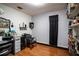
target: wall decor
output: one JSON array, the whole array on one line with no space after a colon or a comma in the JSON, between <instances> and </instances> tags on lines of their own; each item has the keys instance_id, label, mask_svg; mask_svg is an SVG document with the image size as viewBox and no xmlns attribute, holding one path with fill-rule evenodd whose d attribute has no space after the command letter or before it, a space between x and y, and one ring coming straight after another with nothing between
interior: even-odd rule
<instances>
[{"instance_id":1,"label":"wall decor","mask_svg":"<svg viewBox=\"0 0 79 59\"><path fill-rule=\"evenodd\" d=\"M8 29L10 31L12 29L10 28L10 23L12 22L9 19L6 19L6 18L0 17L0 29L5 30L5 29ZM1 31L1 30L0 31ZM2 33L2 32L1 32Z\"/></svg>"},{"instance_id":2,"label":"wall decor","mask_svg":"<svg viewBox=\"0 0 79 59\"><path fill-rule=\"evenodd\" d=\"M32 29L34 28L34 23L32 22L29 23L29 28Z\"/></svg>"},{"instance_id":3,"label":"wall decor","mask_svg":"<svg viewBox=\"0 0 79 59\"><path fill-rule=\"evenodd\" d=\"M10 20L0 17L0 28L9 28L10 26Z\"/></svg>"},{"instance_id":4,"label":"wall decor","mask_svg":"<svg viewBox=\"0 0 79 59\"><path fill-rule=\"evenodd\" d=\"M19 23L19 26L20 30L27 30L27 26L23 21L22 25L21 27Z\"/></svg>"}]
</instances>

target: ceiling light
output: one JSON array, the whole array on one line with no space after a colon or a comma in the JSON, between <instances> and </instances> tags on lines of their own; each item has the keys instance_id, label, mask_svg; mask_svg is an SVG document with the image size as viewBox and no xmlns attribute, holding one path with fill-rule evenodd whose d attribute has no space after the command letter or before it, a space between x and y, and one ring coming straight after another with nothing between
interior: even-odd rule
<instances>
[{"instance_id":1,"label":"ceiling light","mask_svg":"<svg viewBox=\"0 0 79 59\"><path fill-rule=\"evenodd\" d=\"M40 6L44 5L46 3L30 3L31 5Z\"/></svg>"}]
</instances>

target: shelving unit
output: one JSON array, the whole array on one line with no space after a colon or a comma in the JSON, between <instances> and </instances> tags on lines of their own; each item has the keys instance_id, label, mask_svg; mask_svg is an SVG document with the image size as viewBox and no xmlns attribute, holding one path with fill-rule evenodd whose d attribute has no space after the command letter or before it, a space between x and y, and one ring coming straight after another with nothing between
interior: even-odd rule
<instances>
[{"instance_id":1,"label":"shelving unit","mask_svg":"<svg viewBox=\"0 0 79 59\"><path fill-rule=\"evenodd\" d=\"M69 14L70 16L69 17L71 18L76 16L79 12L79 7L77 6L73 8L75 9Z\"/></svg>"},{"instance_id":2,"label":"shelving unit","mask_svg":"<svg viewBox=\"0 0 79 59\"><path fill-rule=\"evenodd\" d=\"M70 35L69 40L69 50L72 56L73 55L79 55L79 48L78 50L79 46L79 43L78 45L79 41L79 23L75 23L77 24L72 24L68 27L71 29L68 30L72 29L72 30L69 35Z\"/></svg>"},{"instance_id":3,"label":"shelving unit","mask_svg":"<svg viewBox=\"0 0 79 59\"><path fill-rule=\"evenodd\" d=\"M70 54L74 56L77 55L79 55L79 22L75 23L76 24L73 23L74 19L76 20L77 19L78 21L79 17L79 4L75 3L74 4L70 3L69 5L68 3L68 14L67 15L70 20L69 23L69 29L68 27L69 33L68 31L69 36L68 40L69 50Z\"/></svg>"},{"instance_id":4,"label":"shelving unit","mask_svg":"<svg viewBox=\"0 0 79 59\"><path fill-rule=\"evenodd\" d=\"M74 19L79 13L79 4L77 3L69 3L68 6L67 10L67 14L69 19Z\"/></svg>"},{"instance_id":5,"label":"shelving unit","mask_svg":"<svg viewBox=\"0 0 79 59\"><path fill-rule=\"evenodd\" d=\"M78 51L77 47L75 47L76 52L79 56L79 49Z\"/></svg>"}]
</instances>

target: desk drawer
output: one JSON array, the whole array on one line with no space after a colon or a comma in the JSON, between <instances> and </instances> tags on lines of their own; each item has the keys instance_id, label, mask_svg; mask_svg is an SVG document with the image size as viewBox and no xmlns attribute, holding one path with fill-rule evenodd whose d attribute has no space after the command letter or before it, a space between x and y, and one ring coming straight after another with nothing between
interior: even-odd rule
<instances>
[{"instance_id":1,"label":"desk drawer","mask_svg":"<svg viewBox=\"0 0 79 59\"><path fill-rule=\"evenodd\" d=\"M15 53L19 52L21 50L19 49L15 49Z\"/></svg>"},{"instance_id":2,"label":"desk drawer","mask_svg":"<svg viewBox=\"0 0 79 59\"><path fill-rule=\"evenodd\" d=\"M20 49L20 45L15 45L15 49Z\"/></svg>"}]
</instances>

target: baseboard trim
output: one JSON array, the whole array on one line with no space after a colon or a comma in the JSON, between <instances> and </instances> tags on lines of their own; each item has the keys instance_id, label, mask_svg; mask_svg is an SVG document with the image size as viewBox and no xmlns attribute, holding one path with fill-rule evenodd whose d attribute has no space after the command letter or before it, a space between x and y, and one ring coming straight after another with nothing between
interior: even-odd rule
<instances>
[{"instance_id":1,"label":"baseboard trim","mask_svg":"<svg viewBox=\"0 0 79 59\"><path fill-rule=\"evenodd\" d=\"M37 44L43 44L41 45L51 46L48 44L37 42Z\"/></svg>"},{"instance_id":2,"label":"baseboard trim","mask_svg":"<svg viewBox=\"0 0 79 59\"><path fill-rule=\"evenodd\" d=\"M52 47L54 47L56 46L52 46L48 44L37 42L37 44L40 44ZM68 48L61 47L57 46L56 48L58 48L68 50Z\"/></svg>"}]
</instances>

